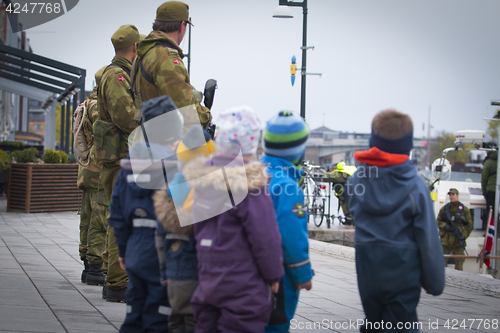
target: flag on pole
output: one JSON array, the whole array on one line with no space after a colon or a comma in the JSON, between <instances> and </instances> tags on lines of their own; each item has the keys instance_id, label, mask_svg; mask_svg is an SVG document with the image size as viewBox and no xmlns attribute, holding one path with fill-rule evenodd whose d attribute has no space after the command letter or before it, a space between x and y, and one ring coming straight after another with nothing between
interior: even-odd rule
<instances>
[{"instance_id":1,"label":"flag on pole","mask_svg":"<svg viewBox=\"0 0 500 333\"><path fill-rule=\"evenodd\" d=\"M491 254L494 239L495 235L495 227L493 215L495 214L490 214L490 221L487 232L486 236L484 249L483 249L480 254L482 255L484 251L484 256L487 256ZM490 259L484 259L484 263L489 269L490 267Z\"/></svg>"}]
</instances>

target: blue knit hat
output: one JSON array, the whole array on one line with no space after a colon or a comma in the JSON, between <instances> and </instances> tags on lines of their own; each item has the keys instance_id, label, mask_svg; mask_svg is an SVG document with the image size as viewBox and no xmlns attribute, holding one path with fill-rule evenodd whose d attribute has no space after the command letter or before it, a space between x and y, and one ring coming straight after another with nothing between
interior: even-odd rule
<instances>
[{"instance_id":1,"label":"blue knit hat","mask_svg":"<svg viewBox=\"0 0 500 333\"><path fill-rule=\"evenodd\" d=\"M295 164L298 163L304 154L306 147L306 142L308 138L309 131L305 122L300 116L296 115L289 111L281 111L267 122L264 137L264 150L267 155L281 157Z\"/></svg>"}]
</instances>

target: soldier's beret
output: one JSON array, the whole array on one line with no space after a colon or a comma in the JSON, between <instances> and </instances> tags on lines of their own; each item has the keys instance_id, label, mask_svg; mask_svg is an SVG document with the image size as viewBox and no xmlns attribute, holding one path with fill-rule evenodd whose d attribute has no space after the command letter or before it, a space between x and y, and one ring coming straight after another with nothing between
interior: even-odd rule
<instances>
[{"instance_id":1,"label":"soldier's beret","mask_svg":"<svg viewBox=\"0 0 500 333\"><path fill-rule=\"evenodd\" d=\"M113 45L115 49L122 49L130 46L136 43L140 40L140 35L138 29L133 25L123 25L112 35L111 40Z\"/></svg>"},{"instance_id":2,"label":"soldier's beret","mask_svg":"<svg viewBox=\"0 0 500 333\"><path fill-rule=\"evenodd\" d=\"M191 21L189 19L189 6L183 2L175 1L164 2L159 8L158 6L156 20L164 22L172 22L185 21L192 25Z\"/></svg>"}]
</instances>

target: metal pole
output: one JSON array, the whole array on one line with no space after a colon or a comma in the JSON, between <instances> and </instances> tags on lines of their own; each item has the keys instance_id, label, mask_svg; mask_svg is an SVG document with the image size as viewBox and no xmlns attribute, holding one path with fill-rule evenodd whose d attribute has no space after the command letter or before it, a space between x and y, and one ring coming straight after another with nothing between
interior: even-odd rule
<instances>
[{"instance_id":1,"label":"metal pole","mask_svg":"<svg viewBox=\"0 0 500 333\"><path fill-rule=\"evenodd\" d=\"M303 27L302 58L301 81L301 98L300 113L301 117L305 119L306 99L306 66L307 48L306 50L307 44L307 17L308 11L307 4L307 0L303 0L302 7L303 5Z\"/></svg>"},{"instance_id":2,"label":"metal pole","mask_svg":"<svg viewBox=\"0 0 500 333\"><path fill-rule=\"evenodd\" d=\"M78 106L78 98L76 93L74 96L73 94L73 108L71 114L71 119L69 125L71 129L72 129L72 124L72 120L74 113ZM70 132L70 143L68 149L73 155L74 153L73 148L73 144L72 144L74 140L73 134L73 130L72 130Z\"/></svg>"},{"instance_id":3,"label":"metal pole","mask_svg":"<svg viewBox=\"0 0 500 333\"><path fill-rule=\"evenodd\" d=\"M66 105L64 104L62 104L60 110L61 114L60 115L60 133L59 146L59 150L64 150L64 135L65 117Z\"/></svg>"},{"instance_id":4,"label":"metal pole","mask_svg":"<svg viewBox=\"0 0 500 333\"><path fill-rule=\"evenodd\" d=\"M71 110L71 99L67 101L66 112L66 119L65 130L65 147L64 151L67 153L69 153L69 148L70 130Z\"/></svg>"},{"instance_id":5,"label":"metal pole","mask_svg":"<svg viewBox=\"0 0 500 333\"><path fill-rule=\"evenodd\" d=\"M187 68L188 74L190 77L190 72L191 54L191 26L189 23L188 40L188 66ZM191 21L191 18L188 19Z\"/></svg>"},{"instance_id":6,"label":"metal pole","mask_svg":"<svg viewBox=\"0 0 500 333\"><path fill-rule=\"evenodd\" d=\"M494 214L495 234L493 240L492 252L491 252L495 257L497 254L497 250L498 228L498 224L500 192L500 175L500 164L498 160L497 162L497 176L496 180L495 201ZM496 266L497 260L496 258L492 263L492 270L496 270ZM498 121L497 131L500 133L500 121ZM500 135L498 136L499 143L498 147L500 147ZM489 220L488 222L487 230L488 232Z\"/></svg>"}]
</instances>

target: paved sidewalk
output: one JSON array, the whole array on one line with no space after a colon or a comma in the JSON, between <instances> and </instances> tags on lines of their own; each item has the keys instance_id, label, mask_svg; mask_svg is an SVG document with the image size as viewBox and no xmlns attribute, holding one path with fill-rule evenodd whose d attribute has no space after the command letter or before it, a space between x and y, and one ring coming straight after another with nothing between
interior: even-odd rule
<instances>
[{"instance_id":1,"label":"paved sidewalk","mask_svg":"<svg viewBox=\"0 0 500 333\"><path fill-rule=\"evenodd\" d=\"M117 332L125 315L125 304L109 303L101 298L101 288L80 283L82 264L78 258L79 217L73 212L33 214L5 213L5 200L0 200L0 332L30 332L47 333L70 332ZM311 240L311 258L316 274L313 281L313 290L301 293L300 303L290 332L358 332L357 321L364 318L357 288L354 261L354 249ZM500 281L476 275L448 269L446 293L436 298L423 293L418 312L422 323L421 332L498 332L500 316ZM460 329L462 322L473 329ZM449 319L449 328L444 326ZM459 329L452 329L454 323ZM437 320L438 328L433 328Z\"/></svg>"}]
</instances>

